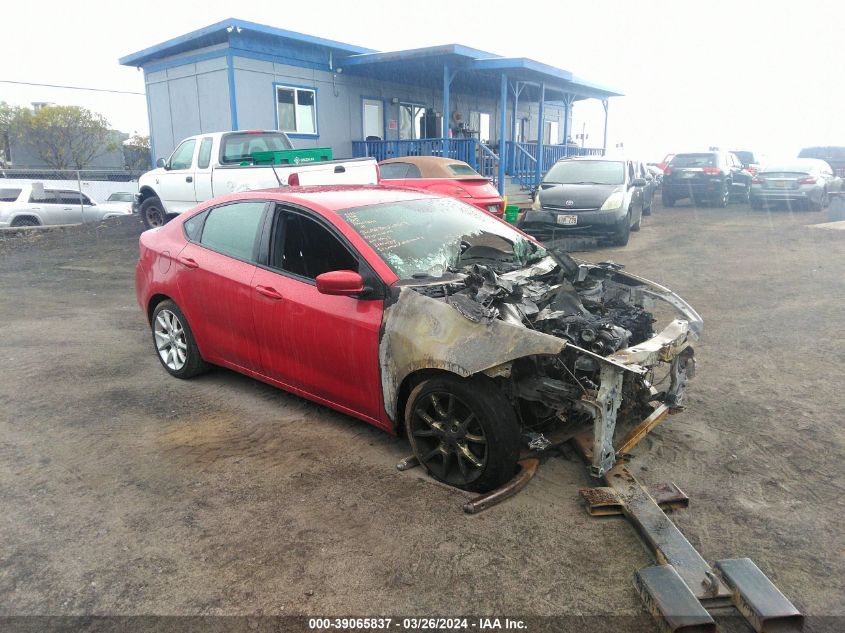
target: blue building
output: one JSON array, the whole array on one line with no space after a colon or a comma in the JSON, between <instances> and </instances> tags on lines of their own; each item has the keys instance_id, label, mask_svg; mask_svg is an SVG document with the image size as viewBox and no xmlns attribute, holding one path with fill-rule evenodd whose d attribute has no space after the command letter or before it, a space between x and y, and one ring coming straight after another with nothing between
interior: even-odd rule
<instances>
[{"instance_id":1,"label":"blue building","mask_svg":"<svg viewBox=\"0 0 845 633\"><path fill-rule=\"evenodd\" d=\"M382 52L231 18L121 58L119 63L144 70L153 158L167 156L182 138L201 133L233 129L281 129L288 133L297 147L333 147L335 157L375 156L379 159L408 155L448 155L465 161L504 187L509 178L521 185L532 185L555 160L566 155L603 153L606 145L608 99L621 94L576 77L570 72L525 58L508 58L456 44L390 52ZM601 148L582 148L569 143L573 103L586 99L599 99L605 107L605 141Z\"/></svg>"}]
</instances>

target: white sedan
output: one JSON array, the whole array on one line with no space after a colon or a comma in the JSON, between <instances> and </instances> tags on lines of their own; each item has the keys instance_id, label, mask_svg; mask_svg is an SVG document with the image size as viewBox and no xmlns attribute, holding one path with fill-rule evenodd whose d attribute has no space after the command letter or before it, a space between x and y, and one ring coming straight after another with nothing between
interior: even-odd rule
<instances>
[{"instance_id":1,"label":"white sedan","mask_svg":"<svg viewBox=\"0 0 845 633\"><path fill-rule=\"evenodd\" d=\"M0 228L89 223L131 214L131 203L110 204L98 205L87 195L78 191L62 189L46 189L40 182L27 185L18 185L7 187L0 186Z\"/></svg>"}]
</instances>

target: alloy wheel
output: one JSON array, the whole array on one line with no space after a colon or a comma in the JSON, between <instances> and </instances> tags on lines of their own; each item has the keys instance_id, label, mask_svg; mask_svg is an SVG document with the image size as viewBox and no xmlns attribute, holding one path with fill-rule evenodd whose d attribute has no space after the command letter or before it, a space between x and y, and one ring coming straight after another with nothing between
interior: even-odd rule
<instances>
[{"instance_id":1,"label":"alloy wheel","mask_svg":"<svg viewBox=\"0 0 845 633\"><path fill-rule=\"evenodd\" d=\"M411 429L418 459L443 481L459 487L471 483L483 474L487 461L487 439L483 429L474 412L459 398L450 392L436 391L428 394L417 403L411 418Z\"/></svg>"},{"instance_id":2,"label":"alloy wheel","mask_svg":"<svg viewBox=\"0 0 845 633\"><path fill-rule=\"evenodd\" d=\"M163 363L173 371L178 371L183 368L187 360L187 343L184 328L178 317L168 309L160 311L156 317L154 327L154 336L157 351Z\"/></svg>"}]
</instances>

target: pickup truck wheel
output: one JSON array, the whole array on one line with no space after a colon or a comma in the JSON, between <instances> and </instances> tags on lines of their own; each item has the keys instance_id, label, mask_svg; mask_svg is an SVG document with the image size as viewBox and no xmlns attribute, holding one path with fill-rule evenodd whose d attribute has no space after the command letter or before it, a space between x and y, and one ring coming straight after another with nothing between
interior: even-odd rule
<instances>
[{"instance_id":1,"label":"pickup truck wheel","mask_svg":"<svg viewBox=\"0 0 845 633\"><path fill-rule=\"evenodd\" d=\"M168 217L159 198L155 197L145 199L139 209L139 214L146 229L150 229L162 226L168 222Z\"/></svg>"},{"instance_id":2,"label":"pickup truck wheel","mask_svg":"<svg viewBox=\"0 0 845 633\"><path fill-rule=\"evenodd\" d=\"M208 370L208 366L202 358L186 318L177 305L172 300L165 300L158 304L154 309L151 321L154 347L162 365L172 376L183 379L191 378Z\"/></svg>"},{"instance_id":3,"label":"pickup truck wheel","mask_svg":"<svg viewBox=\"0 0 845 633\"><path fill-rule=\"evenodd\" d=\"M447 484L470 491L485 492L495 489L510 480L515 473L520 450L520 428L513 407L493 381L485 376L476 376L467 379L445 374L422 381L410 394L405 412L405 428L414 454L432 477Z\"/></svg>"}]
</instances>

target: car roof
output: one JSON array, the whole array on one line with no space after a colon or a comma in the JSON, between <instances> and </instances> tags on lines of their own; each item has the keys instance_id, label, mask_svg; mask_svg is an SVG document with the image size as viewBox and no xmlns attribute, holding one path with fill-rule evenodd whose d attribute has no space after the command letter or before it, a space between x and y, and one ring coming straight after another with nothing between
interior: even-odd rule
<instances>
[{"instance_id":1,"label":"car roof","mask_svg":"<svg viewBox=\"0 0 845 633\"><path fill-rule=\"evenodd\" d=\"M413 164L419 168L422 177L435 178L467 178L467 175L455 175L447 166L456 164L463 165L472 169L468 164L460 160L442 157L430 156L408 156L389 159L380 162L380 164L405 163Z\"/></svg>"}]
</instances>

